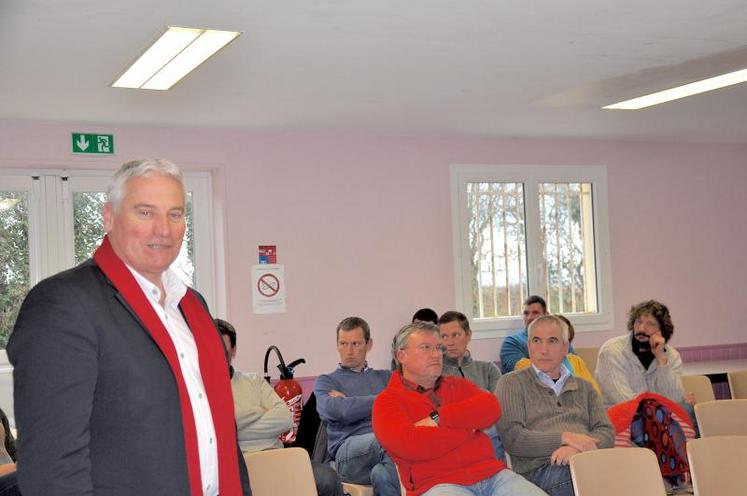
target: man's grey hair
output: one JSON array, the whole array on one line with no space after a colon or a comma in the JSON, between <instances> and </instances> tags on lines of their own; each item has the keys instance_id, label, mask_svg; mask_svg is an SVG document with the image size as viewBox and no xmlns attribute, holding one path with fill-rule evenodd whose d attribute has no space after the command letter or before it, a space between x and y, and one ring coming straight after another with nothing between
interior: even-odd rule
<instances>
[{"instance_id":1,"label":"man's grey hair","mask_svg":"<svg viewBox=\"0 0 747 496\"><path fill-rule=\"evenodd\" d=\"M415 333L430 333L440 338L440 331L438 326L428 322L420 321L416 321L402 327L396 334L393 340L392 347L392 354L397 370L402 371L402 367L397 357L397 352L407 347L410 336Z\"/></svg>"},{"instance_id":2,"label":"man's grey hair","mask_svg":"<svg viewBox=\"0 0 747 496\"><path fill-rule=\"evenodd\" d=\"M186 191L184 187L183 175L179 168L173 163L164 159L147 159L131 161L123 164L114 175L107 191L107 200L112 206L115 211L118 211L125 196L127 182L133 178L156 174L167 176L176 180L179 184L186 195Z\"/></svg>"},{"instance_id":3,"label":"man's grey hair","mask_svg":"<svg viewBox=\"0 0 747 496\"><path fill-rule=\"evenodd\" d=\"M560 329L562 338L564 344L569 344L569 329L566 323L562 319L557 316L553 315L545 315L537 318L529 325L528 330L528 336L530 343L533 336L533 329L538 325L549 323L553 323Z\"/></svg>"}]
</instances>

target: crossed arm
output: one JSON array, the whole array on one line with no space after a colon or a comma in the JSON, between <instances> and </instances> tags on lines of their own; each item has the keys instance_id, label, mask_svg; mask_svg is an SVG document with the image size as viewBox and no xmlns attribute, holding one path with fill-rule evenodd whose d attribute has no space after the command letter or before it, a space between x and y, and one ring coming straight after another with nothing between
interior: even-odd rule
<instances>
[{"instance_id":1,"label":"crossed arm","mask_svg":"<svg viewBox=\"0 0 747 496\"><path fill-rule=\"evenodd\" d=\"M391 390L387 390L380 394L374 404L373 415L373 425L375 434L382 446L396 456L413 461L423 461L441 457L475 436L495 422L500 415L500 407L495 396L469 383L466 387L468 392L459 400L438 408L439 422L437 428L428 415L432 409L425 398L422 404L414 408L406 406L401 394L393 394Z\"/></svg>"}]
</instances>

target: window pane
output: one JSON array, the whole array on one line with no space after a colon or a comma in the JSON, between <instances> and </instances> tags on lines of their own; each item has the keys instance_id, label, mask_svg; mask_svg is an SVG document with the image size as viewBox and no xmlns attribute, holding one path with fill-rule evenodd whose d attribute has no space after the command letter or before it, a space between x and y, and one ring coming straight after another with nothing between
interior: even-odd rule
<instances>
[{"instance_id":1,"label":"window pane","mask_svg":"<svg viewBox=\"0 0 747 496\"><path fill-rule=\"evenodd\" d=\"M91 257L104 235L103 220L101 216L101 208L107 199L104 192L74 192L73 197L73 216L75 251L75 263L77 264ZM195 282L193 221L192 210L192 193L188 191L186 209L186 228L184 241L179 254L172 267L186 284L193 286Z\"/></svg>"},{"instance_id":2,"label":"window pane","mask_svg":"<svg viewBox=\"0 0 747 496\"><path fill-rule=\"evenodd\" d=\"M15 322L19 308L29 288L30 282L30 271L28 221L28 193L1 191L0 196L0 348L5 348L7 341Z\"/></svg>"},{"instance_id":3,"label":"window pane","mask_svg":"<svg viewBox=\"0 0 747 496\"><path fill-rule=\"evenodd\" d=\"M106 195L102 192L75 192L73 195L73 221L75 253L75 263L76 265L91 257L104 235L103 222L101 215L101 208L106 200Z\"/></svg>"},{"instance_id":4,"label":"window pane","mask_svg":"<svg viewBox=\"0 0 747 496\"><path fill-rule=\"evenodd\" d=\"M527 272L524 197L523 185L519 183L481 182L467 184L469 247L470 251L472 304L471 318L490 318L520 315L522 302L527 297Z\"/></svg>"},{"instance_id":5,"label":"window pane","mask_svg":"<svg viewBox=\"0 0 747 496\"><path fill-rule=\"evenodd\" d=\"M597 298L595 256L594 247L592 188L591 183L542 183L539 190L541 229L541 241L543 257L543 272L540 279L542 285L540 294L545 294L549 309L553 313L589 313L596 312L598 307Z\"/></svg>"},{"instance_id":6,"label":"window pane","mask_svg":"<svg viewBox=\"0 0 747 496\"><path fill-rule=\"evenodd\" d=\"M186 284L195 288L195 268L194 264L195 256L194 246L193 211L193 206L192 193L187 191L186 216L186 227L184 239L179 254L172 267Z\"/></svg>"}]
</instances>

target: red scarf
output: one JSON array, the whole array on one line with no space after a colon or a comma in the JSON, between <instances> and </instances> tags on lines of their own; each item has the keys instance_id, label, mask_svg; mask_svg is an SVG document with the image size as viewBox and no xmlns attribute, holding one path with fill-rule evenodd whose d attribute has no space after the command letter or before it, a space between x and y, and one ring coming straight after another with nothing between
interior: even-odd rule
<instances>
[{"instance_id":1,"label":"red scarf","mask_svg":"<svg viewBox=\"0 0 747 496\"><path fill-rule=\"evenodd\" d=\"M219 338L211 317L193 291L189 287L179 305L192 332L198 352L198 361L213 420L217 441L219 488L221 496L242 495L236 439L233 398L223 344ZM192 496L203 496L197 435L190 399L171 337L131 272L113 250L106 235L94 255L94 261L114 285L138 317L158 346L169 364L177 384L181 407L189 480Z\"/></svg>"}]
</instances>

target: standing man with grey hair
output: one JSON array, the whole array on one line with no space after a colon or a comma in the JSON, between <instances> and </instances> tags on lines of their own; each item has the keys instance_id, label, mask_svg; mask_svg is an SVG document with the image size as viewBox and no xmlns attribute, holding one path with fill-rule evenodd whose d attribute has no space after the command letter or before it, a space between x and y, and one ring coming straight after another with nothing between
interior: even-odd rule
<instances>
[{"instance_id":1,"label":"standing man with grey hair","mask_svg":"<svg viewBox=\"0 0 747 496\"><path fill-rule=\"evenodd\" d=\"M445 496L457 494L470 494L480 496L538 496L546 494L525 479L508 469L503 461L496 459L489 437L482 431L497 421L500 416L500 406L494 394L483 390L467 379L442 375L443 348L439 327L425 322L414 322L403 327L398 333L393 344L393 353L398 366L387 387L374 401L373 424L375 434L397 465L401 479L409 495Z\"/></svg>"},{"instance_id":2,"label":"standing man with grey hair","mask_svg":"<svg viewBox=\"0 0 747 496\"><path fill-rule=\"evenodd\" d=\"M528 349L532 366L503 376L499 381L496 394L504 408L503 415L498 423L498 429L506 451L511 455L512 468L552 496L570 496L574 494L568 462L573 454L594 449L612 447L614 443L614 431L598 394L590 383L574 375L563 363L569 347L569 333L567 325L558 316L540 316L528 326Z\"/></svg>"},{"instance_id":3,"label":"standing man with grey hair","mask_svg":"<svg viewBox=\"0 0 747 496\"><path fill-rule=\"evenodd\" d=\"M397 473L391 459L382 448L373 433L371 415L374 399L385 387L392 373L387 370L376 370L368 367L366 356L373 346L369 324L361 317L347 317L339 323L336 330L338 352L341 359L338 368L331 373L322 375L317 378L314 389L317 402L317 410L326 427L328 436L327 454L335 460L338 473L343 481L373 486L374 494L384 496L395 496L400 494Z\"/></svg>"},{"instance_id":4,"label":"standing man with grey hair","mask_svg":"<svg viewBox=\"0 0 747 496\"><path fill-rule=\"evenodd\" d=\"M115 174L102 212L106 234L91 260L39 283L30 291L22 307L7 349L14 371L16 421L20 432L18 474L24 496L91 495L106 494L236 496L250 493L245 465L238 449L227 361L221 340L201 295L184 285L169 267L179 254L185 230L185 193L181 172L173 163L163 160L128 161Z\"/></svg>"}]
</instances>

